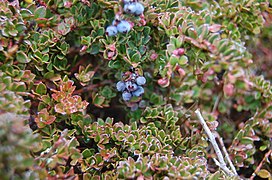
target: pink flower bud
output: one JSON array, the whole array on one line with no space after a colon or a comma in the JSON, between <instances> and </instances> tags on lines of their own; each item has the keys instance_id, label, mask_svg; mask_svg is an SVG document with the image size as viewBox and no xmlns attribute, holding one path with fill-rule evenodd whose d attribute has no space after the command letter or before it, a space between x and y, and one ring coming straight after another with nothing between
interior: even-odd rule
<instances>
[{"instance_id":1,"label":"pink flower bud","mask_svg":"<svg viewBox=\"0 0 272 180\"><path fill-rule=\"evenodd\" d=\"M175 49L172 53L174 55L179 57L183 55L184 55L185 50L183 49L185 48L177 48L179 49Z\"/></svg>"},{"instance_id":2,"label":"pink flower bud","mask_svg":"<svg viewBox=\"0 0 272 180\"><path fill-rule=\"evenodd\" d=\"M248 59L248 64L252 64L253 62L253 60L251 58L249 61Z\"/></svg>"},{"instance_id":3,"label":"pink flower bud","mask_svg":"<svg viewBox=\"0 0 272 180\"><path fill-rule=\"evenodd\" d=\"M209 76L214 74L214 70L210 68L207 72L204 73L207 74Z\"/></svg>"},{"instance_id":4,"label":"pink flower bud","mask_svg":"<svg viewBox=\"0 0 272 180\"><path fill-rule=\"evenodd\" d=\"M154 53L151 54L150 57L151 60L156 60L158 58L158 54L154 52Z\"/></svg>"},{"instance_id":5,"label":"pink flower bud","mask_svg":"<svg viewBox=\"0 0 272 180\"><path fill-rule=\"evenodd\" d=\"M135 24L133 22L129 21L128 21L130 25L131 29L133 28Z\"/></svg>"},{"instance_id":6,"label":"pink flower bud","mask_svg":"<svg viewBox=\"0 0 272 180\"><path fill-rule=\"evenodd\" d=\"M201 80L203 81L201 82L205 82L203 83L207 82L209 76L214 74L214 70L213 69L209 69L209 70L205 72Z\"/></svg>"},{"instance_id":7,"label":"pink flower bud","mask_svg":"<svg viewBox=\"0 0 272 180\"><path fill-rule=\"evenodd\" d=\"M70 8L72 6L72 2L70 2L66 1L65 3L64 1L64 7L66 8Z\"/></svg>"},{"instance_id":8,"label":"pink flower bud","mask_svg":"<svg viewBox=\"0 0 272 180\"><path fill-rule=\"evenodd\" d=\"M116 49L115 43L113 44L108 45L108 47L107 48L111 51L115 51Z\"/></svg>"},{"instance_id":9,"label":"pink flower bud","mask_svg":"<svg viewBox=\"0 0 272 180\"><path fill-rule=\"evenodd\" d=\"M186 74L185 70L184 69L179 67L177 70L181 78L183 78Z\"/></svg>"},{"instance_id":10,"label":"pink flower bud","mask_svg":"<svg viewBox=\"0 0 272 180\"><path fill-rule=\"evenodd\" d=\"M178 50L177 49L173 51L172 54L176 56L178 56Z\"/></svg>"},{"instance_id":11,"label":"pink flower bud","mask_svg":"<svg viewBox=\"0 0 272 180\"><path fill-rule=\"evenodd\" d=\"M234 93L234 85L230 83L226 84L225 84L223 88L223 90L224 94L228 96L232 96Z\"/></svg>"},{"instance_id":12,"label":"pink flower bud","mask_svg":"<svg viewBox=\"0 0 272 180\"><path fill-rule=\"evenodd\" d=\"M196 69L194 73L195 75L199 75L203 73L199 68L197 69Z\"/></svg>"},{"instance_id":13,"label":"pink flower bud","mask_svg":"<svg viewBox=\"0 0 272 180\"><path fill-rule=\"evenodd\" d=\"M158 84L163 87L165 87L169 86L170 83L168 78L164 77L166 78L162 78L158 80Z\"/></svg>"},{"instance_id":14,"label":"pink flower bud","mask_svg":"<svg viewBox=\"0 0 272 180\"><path fill-rule=\"evenodd\" d=\"M81 47L83 48L80 49L80 52L85 52L87 50L87 46L85 45Z\"/></svg>"},{"instance_id":15,"label":"pink flower bud","mask_svg":"<svg viewBox=\"0 0 272 180\"><path fill-rule=\"evenodd\" d=\"M245 78L244 81L246 84L247 89L249 89L253 87L254 85L254 83Z\"/></svg>"},{"instance_id":16,"label":"pink flower bud","mask_svg":"<svg viewBox=\"0 0 272 180\"><path fill-rule=\"evenodd\" d=\"M145 26L146 24L146 20L144 19L140 19L140 21L139 21L141 26Z\"/></svg>"},{"instance_id":17,"label":"pink flower bud","mask_svg":"<svg viewBox=\"0 0 272 180\"><path fill-rule=\"evenodd\" d=\"M178 55L180 56L184 55L185 50L183 48L179 48L177 49L178 51Z\"/></svg>"},{"instance_id":18,"label":"pink flower bud","mask_svg":"<svg viewBox=\"0 0 272 180\"><path fill-rule=\"evenodd\" d=\"M236 81L236 77L233 75L229 73L228 76L228 81L232 83L235 83Z\"/></svg>"},{"instance_id":19,"label":"pink flower bud","mask_svg":"<svg viewBox=\"0 0 272 180\"><path fill-rule=\"evenodd\" d=\"M208 27L210 28L208 28L210 32L217 32L221 29L221 25L219 24L214 24L212 25Z\"/></svg>"},{"instance_id":20,"label":"pink flower bud","mask_svg":"<svg viewBox=\"0 0 272 180\"><path fill-rule=\"evenodd\" d=\"M112 59L115 54L115 52L109 51L108 54L108 59Z\"/></svg>"},{"instance_id":21,"label":"pink flower bud","mask_svg":"<svg viewBox=\"0 0 272 180\"><path fill-rule=\"evenodd\" d=\"M183 70L185 69L179 68L178 71L181 77L185 76L186 74L187 73Z\"/></svg>"}]
</instances>

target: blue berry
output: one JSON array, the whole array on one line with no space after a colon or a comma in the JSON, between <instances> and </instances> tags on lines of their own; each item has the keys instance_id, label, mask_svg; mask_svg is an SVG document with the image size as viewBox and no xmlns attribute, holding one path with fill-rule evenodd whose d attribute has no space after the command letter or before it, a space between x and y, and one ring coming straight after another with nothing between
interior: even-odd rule
<instances>
[{"instance_id":1,"label":"blue berry","mask_svg":"<svg viewBox=\"0 0 272 180\"><path fill-rule=\"evenodd\" d=\"M138 76L134 73L133 72L130 76L130 77L134 82L135 80L137 77Z\"/></svg>"},{"instance_id":2,"label":"blue berry","mask_svg":"<svg viewBox=\"0 0 272 180\"><path fill-rule=\"evenodd\" d=\"M130 31L131 27L130 23L124 20L122 20L122 22L121 20L117 26L117 28L118 32L122 33L126 33Z\"/></svg>"},{"instance_id":3,"label":"blue berry","mask_svg":"<svg viewBox=\"0 0 272 180\"><path fill-rule=\"evenodd\" d=\"M136 12L136 8L135 4L137 3L128 3L130 4L125 4L124 7L124 12L131 14L134 14Z\"/></svg>"},{"instance_id":4,"label":"blue berry","mask_svg":"<svg viewBox=\"0 0 272 180\"><path fill-rule=\"evenodd\" d=\"M125 83L121 81L119 81L116 85L117 90L120 91L124 91L126 87Z\"/></svg>"},{"instance_id":5,"label":"blue berry","mask_svg":"<svg viewBox=\"0 0 272 180\"><path fill-rule=\"evenodd\" d=\"M140 108L144 108L148 105L147 104L145 100L141 100L138 105Z\"/></svg>"},{"instance_id":6,"label":"blue berry","mask_svg":"<svg viewBox=\"0 0 272 180\"><path fill-rule=\"evenodd\" d=\"M130 100L132 96L131 93L130 93L126 91L125 90L122 94L122 97L124 101L129 101Z\"/></svg>"},{"instance_id":7,"label":"blue berry","mask_svg":"<svg viewBox=\"0 0 272 180\"><path fill-rule=\"evenodd\" d=\"M124 84L126 85L126 89L131 92L136 90L137 88L137 84L135 83L130 82L132 81L128 81Z\"/></svg>"},{"instance_id":8,"label":"blue berry","mask_svg":"<svg viewBox=\"0 0 272 180\"><path fill-rule=\"evenodd\" d=\"M135 4L135 10L134 14L139 16L140 15L144 12L144 7L141 3L137 2L133 4Z\"/></svg>"},{"instance_id":9,"label":"blue berry","mask_svg":"<svg viewBox=\"0 0 272 180\"><path fill-rule=\"evenodd\" d=\"M146 81L145 77L141 76L140 76L136 78L136 83L139 85L143 85L147 82Z\"/></svg>"},{"instance_id":10,"label":"blue berry","mask_svg":"<svg viewBox=\"0 0 272 180\"><path fill-rule=\"evenodd\" d=\"M134 103L132 107L131 105L131 111L136 111L138 108L138 104L136 102L135 105Z\"/></svg>"},{"instance_id":11,"label":"blue berry","mask_svg":"<svg viewBox=\"0 0 272 180\"><path fill-rule=\"evenodd\" d=\"M144 88L142 86L138 86L137 91L136 89L133 93L132 91L132 95L137 97L141 96L144 92Z\"/></svg>"},{"instance_id":12,"label":"blue berry","mask_svg":"<svg viewBox=\"0 0 272 180\"><path fill-rule=\"evenodd\" d=\"M106 35L110 36L114 36L117 35L118 31L116 26L111 25L107 27L106 30Z\"/></svg>"},{"instance_id":13,"label":"blue berry","mask_svg":"<svg viewBox=\"0 0 272 180\"><path fill-rule=\"evenodd\" d=\"M113 19L112 26L115 26L115 28L120 21L115 19L114 21Z\"/></svg>"}]
</instances>

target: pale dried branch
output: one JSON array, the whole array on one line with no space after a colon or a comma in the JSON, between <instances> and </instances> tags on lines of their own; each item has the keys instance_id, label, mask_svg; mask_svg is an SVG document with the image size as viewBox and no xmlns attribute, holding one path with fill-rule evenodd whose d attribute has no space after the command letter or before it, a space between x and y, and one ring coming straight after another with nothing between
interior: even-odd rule
<instances>
[{"instance_id":1,"label":"pale dried branch","mask_svg":"<svg viewBox=\"0 0 272 180\"><path fill-rule=\"evenodd\" d=\"M230 167L232 171L235 175L238 175L236 170L230 158L226 148L224 144L223 140L218 134L218 139L223 151L223 152L225 155L226 160L227 160Z\"/></svg>"},{"instance_id":2,"label":"pale dried branch","mask_svg":"<svg viewBox=\"0 0 272 180\"><path fill-rule=\"evenodd\" d=\"M219 161L218 162L215 158L214 160L217 166L218 166L230 176L234 176L235 175L232 171L228 169L225 162L221 151L215 139L215 137L207 125L198 108L195 112L203 128L208 136L211 143L214 149Z\"/></svg>"}]
</instances>

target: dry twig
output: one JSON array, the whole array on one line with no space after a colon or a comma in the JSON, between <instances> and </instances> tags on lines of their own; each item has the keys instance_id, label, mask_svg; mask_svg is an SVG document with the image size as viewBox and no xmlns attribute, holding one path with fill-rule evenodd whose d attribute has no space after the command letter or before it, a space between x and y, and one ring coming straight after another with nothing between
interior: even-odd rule
<instances>
[{"instance_id":1,"label":"dry twig","mask_svg":"<svg viewBox=\"0 0 272 180\"><path fill-rule=\"evenodd\" d=\"M208 136L211 143L214 149L219 161L217 161L214 157L213 161L214 160L217 166L218 166L230 176L234 176L236 174L232 172L232 171L228 169L225 162L221 151L216 141L214 136L207 125L199 110L198 108L195 112L203 128Z\"/></svg>"},{"instance_id":2,"label":"dry twig","mask_svg":"<svg viewBox=\"0 0 272 180\"><path fill-rule=\"evenodd\" d=\"M226 158L230 167L232 171L232 173L233 171L235 175L238 175L234 166L230 158L225 146L222 138L221 137L220 138L218 133L218 135L218 139L221 146L224 154L225 154L225 158Z\"/></svg>"}]
</instances>

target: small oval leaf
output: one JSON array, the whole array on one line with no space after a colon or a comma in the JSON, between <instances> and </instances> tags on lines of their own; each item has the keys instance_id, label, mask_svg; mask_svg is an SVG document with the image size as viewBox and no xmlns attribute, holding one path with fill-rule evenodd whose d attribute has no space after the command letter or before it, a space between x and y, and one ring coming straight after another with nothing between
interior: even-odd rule
<instances>
[{"instance_id":1,"label":"small oval leaf","mask_svg":"<svg viewBox=\"0 0 272 180\"><path fill-rule=\"evenodd\" d=\"M30 60L26 54L22 51L18 51L16 54L16 58L18 62L22 63L26 63L30 62Z\"/></svg>"}]
</instances>

